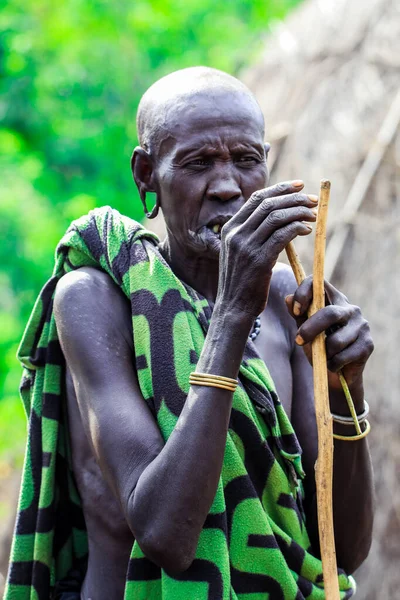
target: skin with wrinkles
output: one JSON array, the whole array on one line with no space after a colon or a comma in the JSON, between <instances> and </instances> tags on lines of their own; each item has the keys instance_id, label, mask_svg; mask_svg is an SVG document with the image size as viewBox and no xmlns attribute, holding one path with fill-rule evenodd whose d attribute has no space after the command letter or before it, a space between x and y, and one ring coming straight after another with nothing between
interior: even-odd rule
<instances>
[{"instance_id":1,"label":"skin with wrinkles","mask_svg":"<svg viewBox=\"0 0 400 600\"><path fill-rule=\"evenodd\" d=\"M302 191L302 182L284 182L268 188L267 145L263 144L264 128L259 107L244 86L224 74L202 68L186 70L168 77L147 93L139 110L139 130L142 146L135 149L132 159L132 172L142 198L148 192L155 192L167 224L167 237L159 247L175 274L215 304L211 323L196 370L236 378L247 339L256 316L261 315L261 332L254 344L268 367L303 449L303 461L306 472L307 526L316 553L318 549L313 469L317 448L311 368L305 350L294 341L304 341L304 349L322 331L326 330L331 409L336 413L349 414L335 371L343 367L358 411L363 412L363 369L373 347L367 322L341 292L327 284L328 306L309 319L305 318L312 299L311 277L297 287L289 268L276 262L280 253L295 236L309 234L317 202ZM63 276L56 289L55 313L60 340L67 362L67 393L74 470L88 528L89 563L81 598L122 599L126 565L134 536L149 559L174 573L187 569L193 559L198 538L215 494L221 469L232 400L230 391L207 387L191 389L176 428L165 444L139 389L134 366L131 319L128 301L107 275L86 267ZM370 547L373 510L372 476L367 439L354 443L335 441L334 470L334 515L338 564L350 573L364 560ZM160 128L152 126L155 110L159 112ZM352 435L350 428L335 426L337 432ZM220 234L211 230L215 224L223 225Z\"/></svg>"}]
</instances>

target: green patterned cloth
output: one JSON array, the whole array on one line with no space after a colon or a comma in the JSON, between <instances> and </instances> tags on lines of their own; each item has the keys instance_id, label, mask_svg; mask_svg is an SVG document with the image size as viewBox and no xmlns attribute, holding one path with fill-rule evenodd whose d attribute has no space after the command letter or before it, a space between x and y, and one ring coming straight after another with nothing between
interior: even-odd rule
<instances>
[{"instance_id":1,"label":"green patterned cloth","mask_svg":"<svg viewBox=\"0 0 400 600\"><path fill-rule=\"evenodd\" d=\"M52 307L56 284L65 273L84 265L99 268L109 274L131 301L136 366L141 392L156 418L165 441L174 429L189 389L189 374L195 369L204 341L212 311L209 303L177 278L157 250L157 238L136 222L105 206L72 223L58 247L53 275L43 289L36 303L20 346L18 356L24 367L21 394L29 420L29 434L10 569L5 596L6 600L46 600L56 596L55 583L69 578L87 557L87 537L79 496L72 477L63 393L65 362L59 344ZM253 343L249 340L240 369L239 385L235 393L222 471L215 498L201 533L195 559L188 570L176 576L166 573L145 557L136 541L133 546L126 577L125 600L318 600L324 598L321 563L311 552L302 507L302 481L301 450L289 420L278 398L266 366L257 354ZM341 599L350 598L355 590L354 580L339 570Z\"/></svg>"}]
</instances>

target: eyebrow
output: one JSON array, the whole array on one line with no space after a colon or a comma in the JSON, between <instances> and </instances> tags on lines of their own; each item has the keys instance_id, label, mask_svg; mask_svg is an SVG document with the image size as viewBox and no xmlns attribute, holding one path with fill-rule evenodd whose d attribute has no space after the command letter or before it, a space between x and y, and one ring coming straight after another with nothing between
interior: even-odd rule
<instances>
[{"instance_id":1,"label":"eyebrow","mask_svg":"<svg viewBox=\"0 0 400 600\"><path fill-rule=\"evenodd\" d=\"M197 155L205 154L210 155L219 153L219 150L215 148L213 149L206 146L207 142L202 141L204 142L200 145L191 146L189 145L180 149L176 154L174 158L176 160L180 160L192 154L199 154ZM244 152L253 151L257 151L261 156L264 151L264 145L257 143L256 144L243 142L237 142L231 147L230 152L233 154L238 154Z\"/></svg>"}]
</instances>

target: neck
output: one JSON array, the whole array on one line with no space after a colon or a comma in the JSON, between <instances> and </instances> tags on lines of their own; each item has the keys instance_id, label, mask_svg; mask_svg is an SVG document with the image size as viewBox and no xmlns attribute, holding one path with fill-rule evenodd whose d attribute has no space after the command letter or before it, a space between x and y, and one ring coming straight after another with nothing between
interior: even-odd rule
<instances>
[{"instance_id":1,"label":"neck","mask_svg":"<svg viewBox=\"0 0 400 600\"><path fill-rule=\"evenodd\" d=\"M186 252L168 237L158 246L160 251L176 276L208 300L214 302L217 294L219 274L219 262L218 258L213 259L197 254L189 254Z\"/></svg>"}]
</instances>

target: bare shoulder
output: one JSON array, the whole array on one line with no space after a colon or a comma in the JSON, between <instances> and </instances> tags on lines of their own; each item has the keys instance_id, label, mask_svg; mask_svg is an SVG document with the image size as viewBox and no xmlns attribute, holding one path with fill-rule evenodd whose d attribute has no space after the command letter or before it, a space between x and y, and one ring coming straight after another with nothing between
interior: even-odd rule
<instances>
[{"instance_id":1,"label":"bare shoulder","mask_svg":"<svg viewBox=\"0 0 400 600\"><path fill-rule=\"evenodd\" d=\"M129 330L131 324L129 302L123 293L108 274L91 267L82 267L63 276L57 284L54 301L54 308L55 318L60 334L67 328L70 334L75 331L80 335L86 335L88 329L97 324L105 330L111 328L119 330L125 334L127 340L132 340Z\"/></svg>"},{"instance_id":2,"label":"bare shoulder","mask_svg":"<svg viewBox=\"0 0 400 600\"><path fill-rule=\"evenodd\" d=\"M82 303L96 303L108 305L107 301L116 302L120 304L126 305L126 299L122 292L107 273L91 267L83 267L68 273L61 278L56 287L55 300L55 308L62 310L67 309L69 310Z\"/></svg>"},{"instance_id":3,"label":"bare shoulder","mask_svg":"<svg viewBox=\"0 0 400 600\"><path fill-rule=\"evenodd\" d=\"M81 268L62 277L57 286L54 301L54 312L58 335L63 352L74 379L98 387L116 379L115 372L120 378L125 371L132 371L133 338L131 313L129 302L122 292L108 275L93 268Z\"/></svg>"},{"instance_id":4,"label":"bare shoulder","mask_svg":"<svg viewBox=\"0 0 400 600\"><path fill-rule=\"evenodd\" d=\"M293 293L297 288L297 284L292 270L290 266L281 262L277 262L274 268L271 281L270 292L279 297L283 299L288 295Z\"/></svg>"}]
</instances>

